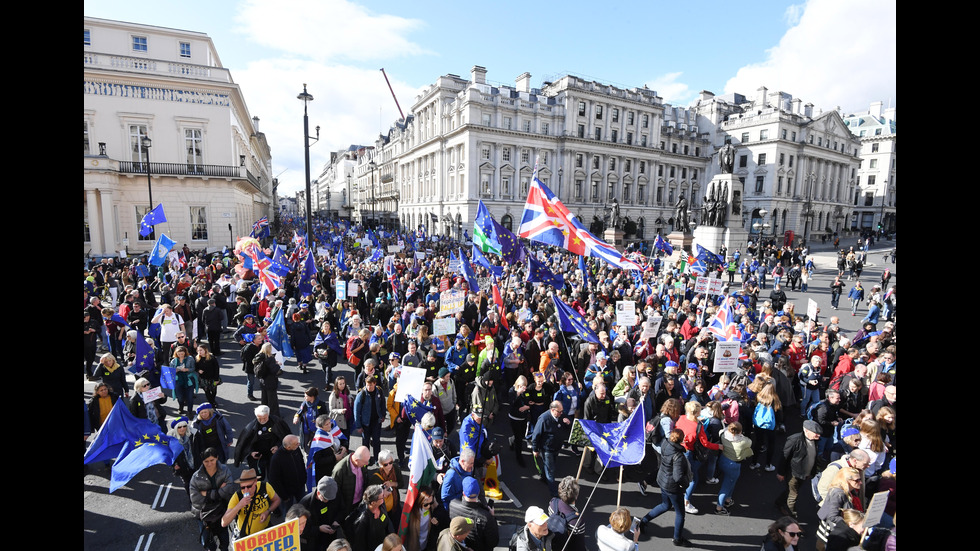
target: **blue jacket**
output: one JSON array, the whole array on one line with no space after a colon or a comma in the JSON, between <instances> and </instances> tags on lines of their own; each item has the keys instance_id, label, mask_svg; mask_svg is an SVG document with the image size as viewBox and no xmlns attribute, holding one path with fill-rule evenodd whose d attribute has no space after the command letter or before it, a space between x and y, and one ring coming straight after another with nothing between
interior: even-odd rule
<instances>
[{"instance_id":1,"label":"blue jacket","mask_svg":"<svg viewBox=\"0 0 980 551\"><path fill-rule=\"evenodd\" d=\"M366 388L359 391L355 399L353 410L355 427L361 429L368 427L371 419L370 400L368 396L368 392ZM379 424L386 418L386 398L381 391L379 386L376 386L375 391L377 393L376 406Z\"/></svg>"},{"instance_id":2,"label":"blue jacket","mask_svg":"<svg viewBox=\"0 0 980 551\"><path fill-rule=\"evenodd\" d=\"M855 285L850 291L847 298L854 300L859 300L857 301L863 300L864 296L864 289L862 288L858 289Z\"/></svg>"},{"instance_id":3,"label":"blue jacket","mask_svg":"<svg viewBox=\"0 0 980 551\"><path fill-rule=\"evenodd\" d=\"M472 473L464 471L459 463L459 458L455 457L450 461L448 470L445 475L441 489L441 500L444 506L448 508L448 504L457 499L461 499L463 492L463 482L465 477L473 476Z\"/></svg>"},{"instance_id":4,"label":"blue jacket","mask_svg":"<svg viewBox=\"0 0 980 551\"><path fill-rule=\"evenodd\" d=\"M553 395L553 400L557 400L562 403L564 413L562 416L572 418L576 412L572 408L572 397L578 397L577 403L577 407L581 407L584 401L577 387L573 385L572 389L570 392L567 386L563 386Z\"/></svg>"},{"instance_id":5,"label":"blue jacket","mask_svg":"<svg viewBox=\"0 0 980 551\"><path fill-rule=\"evenodd\" d=\"M467 415L460 425L459 434L459 448L460 452L468 448L473 450L478 460L481 456L480 452L486 432L486 418L482 427L473 419L472 415Z\"/></svg>"},{"instance_id":6,"label":"blue jacket","mask_svg":"<svg viewBox=\"0 0 980 551\"><path fill-rule=\"evenodd\" d=\"M560 421L555 419L550 410L546 410L545 412L541 413L536 422L532 434L532 450L540 452L547 450L556 453L559 451L564 441L561 429Z\"/></svg>"},{"instance_id":7,"label":"blue jacket","mask_svg":"<svg viewBox=\"0 0 980 551\"><path fill-rule=\"evenodd\" d=\"M445 352L445 359L446 367L451 371L453 371L464 363L467 355L469 354L469 350L467 346L465 346L460 350L454 345Z\"/></svg>"},{"instance_id":8,"label":"blue jacket","mask_svg":"<svg viewBox=\"0 0 980 551\"><path fill-rule=\"evenodd\" d=\"M872 304L866 317L861 320L862 324L866 322L869 322L877 325L881 314L881 310L878 303Z\"/></svg>"}]
</instances>

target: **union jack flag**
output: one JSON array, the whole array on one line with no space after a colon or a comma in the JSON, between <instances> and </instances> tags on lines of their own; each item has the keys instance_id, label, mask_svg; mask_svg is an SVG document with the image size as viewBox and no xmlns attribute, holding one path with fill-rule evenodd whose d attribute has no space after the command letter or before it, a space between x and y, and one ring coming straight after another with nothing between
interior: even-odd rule
<instances>
[{"instance_id":1,"label":"union jack flag","mask_svg":"<svg viewBox=\"0 0 980 551\"><path fill-rule=\"evenodd\" d=\"M269 223L267 216L263 216L253 224L252 230L250 234L252 238L253 237L267 236Z\"/></svg>"},{"instance_id":2,"label":"union jack flag","mask_svg":"<svg viewBox=\"0 0 980 551\"><path fill-rule=\"evenodd\" d=\"M392 291L396 298L397 298L398 291L400 286L397 271L394 266L394 261L388 263L385 267L386 274L389 282L392 288Z\"/></svg>"},{"instance_id":3,"label":"union jack flag","mask_svg":"<svg viewBox=\"0 0 980 551\"><path fill-rule=\"evenodd\" d=\"M736 322L736 317L731 307L729 297L725 297L715 316L707 327L708 332L716 336L719 341L727 341L733 339L740 340L741 333Z\"/></svg>"},{"instance_id":4,"label":"union jack flag","mask_svg":"<svg viewBox=\"0 0 980 551\"><path fill-rule=\"evenodd\" d=\"M263 287L262 292L263 296L274 291L282 285L282 277L273 270L272 261L271 259L255 247L249 247L241 251L252 260L253 271L258 275Z\"/></svg>"},{"instance_id":5,"label":"union jack flag","mask_svg":"<svg viewBox=\"0 0 980 551\"><path fill-rule=\"evenodd\" d=\"M551 191L548 187L539 180L535 172L524 209L518 235L529 240L562 247L577 255L598 257L615 266L625 269L641 269L637 264L624 258L618 250L602 241L588 231L584 226Z\"/></svg>"}]
</instances>

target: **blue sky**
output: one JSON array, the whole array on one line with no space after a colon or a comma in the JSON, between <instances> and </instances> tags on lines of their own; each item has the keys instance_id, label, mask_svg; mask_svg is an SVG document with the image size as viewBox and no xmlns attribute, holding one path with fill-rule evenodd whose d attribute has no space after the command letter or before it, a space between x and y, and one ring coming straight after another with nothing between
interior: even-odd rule
<instances>
[{"instance_id":1,"label":"blue sky","mask_svg":"<svg viewBox=\"0 0 980 551\"><path fill-rule=\"evenodd\" d=\"M292 194L304 186L302 103L296 97L305 82L315 99L309 106L311 128L321 125L321 140L311 148L311 175L315 178L332 152L354 143L369 144L399 116L380 69L384 67L403 111L408 114L418 92L448 72L467 78L473 64L486 67L488 82L513 85L516 76L530 71L532 88L568 73L627 88L649 86L669 103L688 106L702 89L719 94L738 92L752 99L760 85L786 92L825 111L839 106L848 113L865 111L874 100L896 107L896 6L892 0L811 0L800 2L764 0L738 5L720 2L537 2L498 0L494 2L299 0L174 0L150 3L127 0L84 0L84 15L203 32L212 38L222 63L241 87L251 115L259 117L272 149L274 174L280 174L280 194Z\"/></svg>"}]
</instances>

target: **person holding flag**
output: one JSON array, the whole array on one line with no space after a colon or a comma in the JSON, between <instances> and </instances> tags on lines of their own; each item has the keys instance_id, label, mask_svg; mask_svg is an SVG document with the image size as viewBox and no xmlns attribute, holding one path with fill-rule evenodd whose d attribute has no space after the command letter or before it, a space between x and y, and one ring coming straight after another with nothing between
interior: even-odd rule
<instances>
[{"instance_id":1,"label":"person holding flag","mask_svg":"<svg viewBox=\"0 0 980 551\"><path fill-rule=\"evenodd\" d=\"M694 476L689 463L685 455L684 441L685 433L681 430L674 428L663 442L657 481L661 491L662 502L640 519L639 526L640 531L644 532L649 522L655 519L672 508L676 511L673 535L673 545L683 547L691 547L691 543L683 537L686 511L683 502L684 491Z\"/></svg>"}]
</instances>

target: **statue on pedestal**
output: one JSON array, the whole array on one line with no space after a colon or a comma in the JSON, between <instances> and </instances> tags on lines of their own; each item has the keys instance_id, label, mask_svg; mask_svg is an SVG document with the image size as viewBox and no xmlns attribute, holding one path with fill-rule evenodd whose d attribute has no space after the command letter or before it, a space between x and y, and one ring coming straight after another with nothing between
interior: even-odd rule
<instances>
[{"instance_id":1,"label":"statue on pedestal","mask_svg":"<svg viewBox=\"0 0 980 551\"><path fill-rule=\"evenodd\" d=\"M675 206L675 229L680 231L682 233L688 233L689 231L688 223L689 223L688 203L682 191Z\"/></svg>"},{"instance_id":2,"label":"statue on pedestal","mask_svg":"<svg viewBox=\"0 0 980 551\"><path fill-rule=\"evenodd\" d=\"M735 147L728 141L718 152L719 167L722 174L732 174L734 169L735 153Z\"/></svg>"},{"instance_id":3,"label":"statue on pedestal","mask_svg":"<svg viewBox=\"0 0 980 551\"><path fill-rule=\"evenodd\" d=\"M619 229L620 223L620 208L617 199L614 198L610 207L610 229Z\"/></svg>"}]
</instances>

